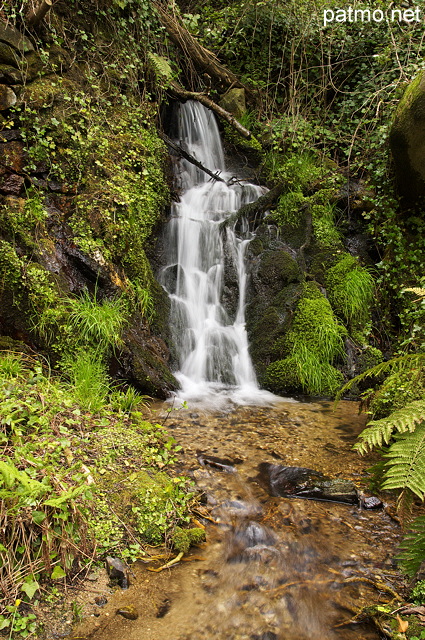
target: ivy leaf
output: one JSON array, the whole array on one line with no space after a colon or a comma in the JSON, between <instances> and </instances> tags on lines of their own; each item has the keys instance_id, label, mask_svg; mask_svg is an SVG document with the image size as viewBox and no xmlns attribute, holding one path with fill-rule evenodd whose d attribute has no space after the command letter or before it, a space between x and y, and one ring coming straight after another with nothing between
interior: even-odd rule
<instances>
[{"instance_id":1,"label":"ivy leaf","mask_svg":"<svg viewBox=\"0 0 425 640\"><path fill-rule=\"evenodd\" d=\"M35 524L40 525L46 517L46 513L45 513L41 511L33 511L32 514L33 522L34 520Z\"/></svg>"},{"instance_id":2,"label":"ivy leaf","mask_svg":"<svg viewBox=\"0 0 425 640\"><path fill-rule=\"evenodd\" d=\"M56 565L53 570L51 577L52 580L57 580L65 577L66 575L66 573L60 565Z\"/></svg>"},{"instance_id":3,"label":"ivy leaf","mask_svg":"<svg viewBox=\"0 0 425 640\"><path fill-rule=\"evenodd\" d=\"M38 582L34 580L30 580L23 583L21 587L21 591L22 591L27 595L30 600L32 599L35 593L39 588L39 584Z\"/></svg>"}]
</instances>

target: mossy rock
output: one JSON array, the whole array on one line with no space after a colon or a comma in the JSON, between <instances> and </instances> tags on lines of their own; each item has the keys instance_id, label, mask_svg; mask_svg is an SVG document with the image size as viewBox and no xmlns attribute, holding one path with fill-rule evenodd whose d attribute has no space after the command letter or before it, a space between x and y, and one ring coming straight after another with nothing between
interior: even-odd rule
<instances>
[{"instance_id":1,"label":"mossy rock","mask_svg":"<svg viewBox=\"0 0 425 640\"><path fill-rule=\"evenodd\" d=\"M295 259L286 251L281 249L279 250L272 250L266 251L262 254L258 270L258 277L267 287L268 291L274 294L278 293L284 286L292 282L299 281L301 275L299 267Z\"/></svg>"},{"instance_id":2,"label":"mossy rock","mask_svg":"<svg viewBox=\"0 0 425 640\"><path fill-rule=\"evenodd\" d=\"M343 383L343 375L333 365L338 359L342 359L344 354L344 339L347 331L337 320L328 301L321 291L318 283L310 282L303 285L301 295L289 330L281 340L277 340L274 346L275 353L287 354L285 358L272 362L267 368L262 381L265 386L275 393L281 394L287 392L302 392L314 395L333 395Z\"/></svg>"},{"instance_id":3,"label":"mossy rock","mask_svg":"<svg viewBox=\"0 0 425 640\"><path fill-rule=\"evenodd\" d=\"M389 140L392 153L394 159L398 190L403 197L411 202L425 196L425 71L421 71L409 85L398 105L391 126Z\"/></svg>"},{"instance_id":4,"label":"mossy rock","mask_svg":"<svg viewBox=\"0 0 425 640\"><path fill-rule=\"evenodd\" d=\"M11 351L21 353L30 354L31 350L26 344L19 340L15 340L8 336L0 336L0 351Z\"/></svg>"},{"instance_id":5,"label":"mossy rock","mask_svg":"<svg viewBox=\"0 0 425 640\"><path fill-rule=\"evenodd\" d=\"M56 75L39 78L27 85L21 97L21 101L25 103L32 108L37 109L43 109L51 107L56 103L63 103L66 96L72 95L76 89L76 85L70 80Z\"/></svg>"}]
</instances>

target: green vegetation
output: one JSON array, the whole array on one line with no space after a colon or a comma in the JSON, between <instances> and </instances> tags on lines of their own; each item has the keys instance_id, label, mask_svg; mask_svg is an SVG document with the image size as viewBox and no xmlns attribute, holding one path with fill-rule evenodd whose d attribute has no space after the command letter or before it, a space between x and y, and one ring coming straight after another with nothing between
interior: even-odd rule
<instances>
[{"instance_id":1,"label":"green vegetation","mask_svg":"<svg viewBox=\"0 0 425 640\"><path fill-rule=\"evenodd\" d=\"M118 402L116 392L102 402L103 406L90 411L85 398L79 404L76 391L71 394L66 383L52 373L43 361L17 352L0 352L0 384L2 399L0 406L0 548L2 552L2 582L0 626L18 633L22 629L29 633L34 630L34 615L24 616L16 602L30 603L46 585L84 568L85 562L92 558L95 550L99 557L112 552L131 559L144 553L146 543L158 543L172 539L175 530L178 538L183 536L181 526L189 521L189 509L196 497L187 479L167 475L163 470L172 468L179 448L162 427L145 421L142 414L133 410L132 404L141 399L123 393ZM188 538L195 540L189 529Z\"/></svg>"},{"instance_id":2,"label":"green vegetation","mask_svg":"<svg viewBox=\"0 0 425 640\"><path fill-rule=\"evenodd\" d=\"M290 329L284 339L284 349L287 354L286 358L272 363L267 369L265 377L265 382L274 392L283 394L288 391L297 390L300 386L304 392L315 395L332 395L337 391L343 380L343 376L332 364L339 358L343 358L344 352L344 344L343 339L346 334L344 327L339 324L332 311L330 304L320 291L316 285L304 285L303 293L295 311L294 318Z\"/></svg>"}]
</instances>

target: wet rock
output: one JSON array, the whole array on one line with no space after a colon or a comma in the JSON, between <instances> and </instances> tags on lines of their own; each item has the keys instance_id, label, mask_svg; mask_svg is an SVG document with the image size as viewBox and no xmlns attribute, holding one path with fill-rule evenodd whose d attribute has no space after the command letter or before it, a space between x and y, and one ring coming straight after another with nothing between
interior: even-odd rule
<instances>
[{"instance_id":1,"label":"wet rock","mask_svg":"<svg viewBox=\"0 0 425 640\"><path fill-rule=\"evenodd\" d=\"M24 185L25 180L22 176L15 174L6 174L0 178L0 192L7 195L12 195L19 196L22 192Z\"/></svg>"},{"instance_id":2,"label":"wet rock","mask_svg":"<svg viewBox=\"0 0 425 640\"><path fill-rule=\"evenodd\" d=\"M0 42L0 63L6 64L14 67L18 68L20 58L20 54L14 49L4 42Z\"/></svg>"},{"instance_id":3,"label":"wet rock","mask_svg":"<svg viewBox=\"0 0 425 640\"><path fill-rule=\"evenodd\" d=\"M1 23L0 26L0 41L7 44L19 52L24 54L35 50L30 40L26 37L19 31L8 25Z\"/></svg>"},{"instance_id":4,"label":"wet rock","mask_svg":"<svg viewBox=\"0 0 425 640\"><path fill-rule=\"evenodd\" d=\"M8 86L4 84L0 84L0 111L4 111L10 108L15 105L17 101L17 97L14 91Z\"/></svg>"},{"instance_id":5,"label":"wet rock","mask_svg":"<svg viewBox=\"0 0 425 640\"><path fill-rule=\"evenodd\" d=\"M7 169L16 173L21 173L25 163L25 154L22 142L13 139L12 141L0 144L0 165L7 167Z\"/></svg>"},{"instance_id":6,"label":"wet rock","mask_svg":"<svg viewBox=\"0 0 425 640\"><path fill-rule=\"evenodd\" d=\"M116 614L120 615L129 620L136 620L139 616L138 612L136 611L135 607L130 605L131 606L120 607L122 608L117 609Z\"/></svg>"},{"instance_id":7,"label":"wet rock","mask_svg":"<svg viewBox=\"0 0 425 640\"><path fill-rule=\"evenodd\" d=\"M108 575L111 581L116 582L122 589L127 589L129 585L128 574L128 570L126 565L120 560L111 556L107 556L105 564Z\"/></svg>"},{"instance_id":8,"label":"wet rock","mask_svg":"<svg viewBox=\"0 0 425 640\"><path fill-rule=\"evenodd\" d=\"M260 517L263 511L262 507L257 503L238 500L231 500L223 502L212 510L213 515L219 514L224 511L226 515L230 517L249 518Z\"/></svg>"},{"instance_id":9,"label":"wet rock","mask_svg":"<svg viewBox=\"0 0 425 640\"><path fill-rule=\"evenodd\" d=\"M16 129L11 129L9 130L4 130L0 132L0 143L19 140L20 141L22 140L21 131Z\"/></svg>"},{"instance_id":10,"label":"wet rock","mask_svg":"<svg viewBox=\"0 0 425 640\"><path fill-rule=\"evenodd\" d=\"M271 495L285 497L295 497L326 501L340 502L350 504L358 504L359 500L357 490L352 482L344 479L332 479L319 472L310 469L299 467L290 467L265 463L260 463L259 468L260 473L259 479L268 486Z\"/></svg>"},{"instance_id":11,"label":"wet rock","mask_svg":"<svg viewBox=\"0 0 425 640\"><path fill-rule=\"evenodd\" d=\"M94 598L94 601L96 605L100 607L104 607L107 604L108 600L106 597L107 596L101 595L103 596L98 596Z\"/></svg>"},{"instance_id":12,"label":"wet rock","mask_svg":"<svg viewBox=\"0 0 425 640\"><path fill-rule=\"evenodd\" d=\"M22 84L23 82L23 78L21 72L17 69L9 65L5 64L0 64L0 83L15 85Z\"/></svg>"},{"instance_id":13,"label":"wet rock","mask_svg":"<svg viewBox=\"0 0 425 640\"><path fill-rule=\"evenodd\" d=\"M374 496L369 496L371 497L363 497L361 501L361 503L364 509L372 510L373 509L379 509L383 508L384 505L382 501L378 498Z\"/></svg>"},{"instance_id":14,"label":"wet rock","mask_svg":"<svg viewBox=\"0 0 425 640\"><path fill-rule=\"evenodd\" d=\"M171 601L167 598L166 597L160 605L159 606L156 615L157 618L161 618L165 616L168 612L170 609L171 605Z\"/></svg>"},{"instance_id":15,"label":"wet rock","mask_svg":"<svg viewBox=\"0 0 425 640\"><path fill-rule=\"evenodd\" d=\"M231 538L227 558L227 562L232 563L259 561L266 564L275 559L279 554L278 550L272 545L275 543L275 536L270 530L254 521L238 525L240 526L236 527Z\"/></svg>"},{"instance_id":16,"label":"wet rock","mask_svg":"<svg viewBox=\"0 0 425 640\"><path fill-rule=\"evenodd\" d=\"M233 462L230 460L220 458L203 454L203 453L198 452L197 457L198 461L203 467L207 466L222 472L229 473L235 473L237 469L233 466Z\"/></svg>"}]
</instances>

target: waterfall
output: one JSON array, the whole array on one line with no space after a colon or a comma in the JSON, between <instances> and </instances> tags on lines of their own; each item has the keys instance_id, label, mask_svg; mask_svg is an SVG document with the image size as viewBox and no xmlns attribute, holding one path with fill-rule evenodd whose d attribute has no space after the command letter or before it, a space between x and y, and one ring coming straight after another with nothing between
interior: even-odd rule
<instances>
[{"instance_id":1,"label":"waterfall","mask_svg":"<svg viewBox=\"0 0 425 640\"><path fill-rule=\"evenodd\" d=\"M243 229L242 237L229 227L222 231L219 224L243 205L256 200L263 192L262 188L252 184L229 184L214 180L185 159L178 162L178 180L182 195L179 202L174 204L166 232L166 245L168 253L168 263L160 272L160 281L170 297L172 334L179 361L179 369L175 374L181 386L178 399L191 401L211 399L215 402L221 397L229 398L239 404L264 402L274 396L259 389L249 352L245 321L245 301L247 277L245 255L250 236L247 228ZM177 137L179 144L210 170L217 172L227 182L232 176L225 171L224 155L218 129L213 113L198 103L189 101L177 106ZM227 293L226 309L223 301L226 274L230 269L233 286Z\"/></svg>"}]
</instances>

